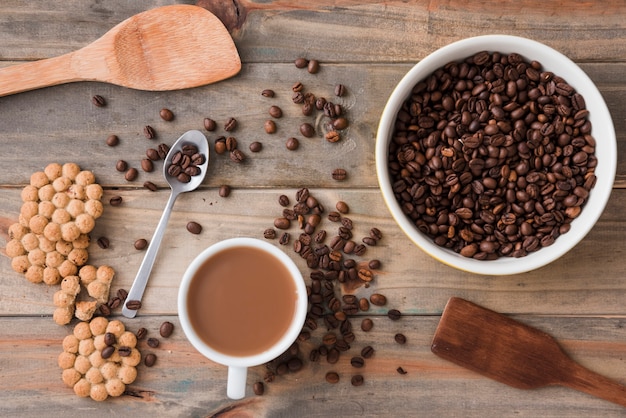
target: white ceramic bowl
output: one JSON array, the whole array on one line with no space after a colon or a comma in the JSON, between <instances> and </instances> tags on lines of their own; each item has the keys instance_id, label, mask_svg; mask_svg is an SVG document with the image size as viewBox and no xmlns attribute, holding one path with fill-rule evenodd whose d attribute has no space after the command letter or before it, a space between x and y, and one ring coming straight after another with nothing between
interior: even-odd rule
<instances>
[{"instance_id":1,"label":"white ceramic bowl","mask_svg":"<svg viewBox=\"0 0 626 418\"><path fill-rule=\"evenodd\" d=\"M393 91L385 107L378 127L376 149L376 167L379 184L385 201L393 217L400 227L413 242L424 251L441 262L464 271L488 275L503 275L520 273L539 268L559 258L581 241L594 225L603 211L611 193L616 172L617 150L615 132L609 111L600 93L589 77L574 63L564 55L545 45L525 38L503 35L489 35L465 39L448 45L432 53L419 62L406 74ZM562 77L584 97L592 126L592 134L597 142L595 153L598 160L596 171L597 180L580 215L572 222L570 231L556 239L555 243L520 258L506 257L488 261L468 258L437 245L427 236L421 232L403 212L394 195L387 163L389 142L392 136L397 115L415 85L439 68L452 61L460 61L481 51L508 53L517 52L528 61L535 60L540 62L544 69Z\"/></svg>"}]
</instances>

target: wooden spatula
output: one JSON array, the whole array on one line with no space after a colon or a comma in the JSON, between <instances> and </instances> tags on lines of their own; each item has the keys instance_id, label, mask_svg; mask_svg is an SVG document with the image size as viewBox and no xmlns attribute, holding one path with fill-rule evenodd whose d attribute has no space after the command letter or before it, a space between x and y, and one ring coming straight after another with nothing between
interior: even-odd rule
<instances>
[{"instance_id":1,"label":"wooden spatula","mask_svg":"<svg viewBox=\"0 0 626 418\"><path fill-rule=\"evenodd\" d=\"M433 340L431 350L438 356L498 381L520 389L530 389L553 385L560 385L570 387L626 407L626 387L581 366L564 353L553 337L537 329L525 325L505 316L462 299L453 297L447 303Z\"/></svg>"},{"instance_id":2,"label":"wooden spatula","mask_svg":"<svg viewBox=\"0 0 626 418\"><path fill-rule=\"evenodd\" d=\"M182 89L200 86L222 80L237 74L241 68L241 62L232 38L220 20L205 8L189 5L171 5L157 8L138 14L123 21L94 42L76 51L57 57L21 64L0 69L0 97L38 88L76 81L100 81L136 89L158 91Z\"/></svg>"}]
</instances>

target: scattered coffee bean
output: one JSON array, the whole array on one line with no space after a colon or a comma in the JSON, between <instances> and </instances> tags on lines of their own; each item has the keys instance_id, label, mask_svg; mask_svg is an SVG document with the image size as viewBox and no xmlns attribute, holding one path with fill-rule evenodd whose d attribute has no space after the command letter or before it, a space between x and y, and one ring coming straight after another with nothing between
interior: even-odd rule
<instances>
[{"instance_id":1,"label":"scattered coffee bean","mask_svg":"<svg viewBox=\"0 0 626 418\"><path fill-rule=\"evenodd\" d=\"M123 160L118 160L116 163L116 170L120 172L124 172L127 170L128 166L127 162Z\"/></svg>"},{"instance_id":2,"label":"scattered coffee bean","mask_svg":"<svg viewBox=\"0 0 626 418\"><path fill-rule=\"evenodd\" d=\"M286 144L286 148L291 151L297 150L299 146L299 142L297 138L291 137L287 139Z\"/></svg>"},{"instance_id":3,"label":"scattered coffee bean","mask_svg":"<svg viewBox=\"0 0 626 418\"><path fill-rule=\"evenodd\" d=\"M368 266L370 269L375 270L380 269L381 265L381 263L379 260L375 259L369 261Z\"/></svg>"},{"instance_id":4,"label":"scattered coffee bean","mask_svg":"<svg viewBox=\"0 0 626 418\"><path fill-rule=\"evenodd\" d=\"M210 132L215 131L216 127L217 129L217 124L215 120L212 119L207 117L208 118L204 118L203 123L205 129Z\"/></svg>"},{"instance_id":5,"label":"scattered coffee bean","mask_svg":"<svg viewBox=\"0 0 626 418\"><path fill-rule=\"evenodd\" d=\"M269 114L274 118L281 118L283 114L282 109L279 107L274 105L269 108Z\"/></svg>"},{"instance_id":6,"label":"scattered coffee bean","mask_svg":"<svg viewBox=\"0 0 626 418\"><path fill-rule=\"evenodd\" d=\"M264 89L261 93L261 95L265 97L272 98L275 96L275 92L273 90L269 89Z\"/></svg>"},{"instance_id":7,"label":"scattered coffee bean","mask_svg":"<svg viewBox=\"0 0 626 418\"><path fill-rule=\"evenodd\" d=\"M128 181L133 181L137 178L138 174L138 173L137 169L133 168L129 168L126 172L125 175L125 179Z\"/></svg>"},{"instance_id":8,"label":"scattered coffee bean","mask_svg":"<svg viewBox=\"0 0 626 418\"><path fill-rule=\"evenodd\" d=\"M110 198L109 202L111 206L120 206L123 200L121 196L120 196L117 195Z\"/></svg>"},{"instance_id":9,"label":"scattered coffee bean","mask_svg":"<svg viewBox=\"0 0 626 418\"><path fill-rule=\"evenodd\" d=\"M160 341L156 338L150 337L152 338L148 338L147 343L148 346L152 348L156 348L160 345Z\"/></svg>"},{"instance_id":10,"label":"scattered coffee bean","mask_svg":"<svg viewBox=\"0 0 626 418\"><path fill-rule=\"evenodd\" d=\"M142 327L138 329L136 333L136 338L139 340L141 340L145 338L148 332L146 328Z\"/></svg>"},{"instance_id":11,"label":"scattered coffee bean","mask_svg":"<svg viewBox=\"0 0 626 418\"><path fill-rule=\"evenodd\" d=\"M108 304L101 304L98 308L102 316L107 317L111 315L112 313L112 311Z\"/></svg>"},{"instance_id":12,"label":"scattered coffee bean","mask_svg":"<svg viewBox=\"0 0 626 418\"><path fill-rule=\"evenodd\" d=\"M278 201L280 205L280 206L285 207L289 206L290 202L289 197L283 194L284 195L280 195Z\"/></svg>"},{"instance_id":13,"label":"scattered coffee bean","mask_svg":"<svg viewBox=\"0 0 626 418\"><path fill-rule=\"evenodd\" d=\"M138 310L141 308L142 304L140 300L130 300L126 302L126 308L132 310Z\"/></svg>"},{"instance_id":14,"label":"scattered coffee bean","mask_svg":"<svg viewBox=\"0 0 626 418\"><path fill-rule=\"evenodd\" d=\"M275 239L276 235L276 231L272 228L267 228L264 232L264 238L269 239Z\"/></svg>"},{"instance_id":15,"label":"scattered coffee bean","mask_svg":"<svg viewBox=\"0 0 626 418\"><path fill-rule=\"evenodd\" d=\"M106 102L105 98L100 95L94 95L92 98L92 103L97 107L102 107L106 106L107 102Z\"/></svg>"},{"instance_id":16,"label":"scattered coffee bean","mask_svg":"<svg viewBox=\"0 0 626 418\"><path fill-rule=\"evenodd\" d=\"M165 121L172 121L174 118L174 114L170 109L164 108L160 110L159 114L161 118Z\"/></svg>"},{"instance_id":17,"label":"scattered coffee bean","mask_svg":"<svg viewBox=\"0 0 626 418\"><path fill-rule=\"evenodd\" d=\"M194 221L191 221L187 223L186 228L189 232L196 235L201 233L202 231L202 226L198 223Z\"/></svg>"},{"instance_id":18,"label":"scattered coffee bean","mask_svg":"<svg viewBox=\"0 0 626 418\"><path fill-rule=\"evenodd\" d=\"M350 361L351 365L356 368L362 368L365 364L364 360L362 357L356 356L354 357L352 357Z\"/></svg>"},{"instance_id":19,"label":"scattered coffee bean","mask_svg":"<svg viewBox=\"0 0 626 418\"><path fill-rule=\"evenodd\" d=\"M104 342L106 346L113 346L117 341L116 335L110 332L108 332L104 334Z\"/></svg>"},{"instance_id":20,"label":"scattered coffee bean","mask_svg":"<svg viewBox=\"0 0 626 418\"><path fill-rule=\"evenodd\" d=\"M364 379L362 375L356 375L351 378L351 384L354 386L360 386L364 384Z\"/></svg>"},{"instance_id":21,"label":"scattered coffee bean","mask_svg":"<svg viewBox=\"0 0 626 418\"><path fill-rule=\"evenodd\" d=\"M153 367L155 365L157 358L155 354L151 353L150 353L145 356L144 361L145 366L149 367Z\"/></svg>"},{"instance_id":22,"label":"scattered coffee bean","mask_svg":"<svg viewBox=\"0 0 626 418\"><path fill-rule=\"evenodd\" d=\"M114 353L115 351L115 347L113 346L107 346L102 349L100 354L102 358L103 359L107 359L111 357Z\"/></svg>"},{"instance_id":23,"label":"scattered coffee bean","mask_svg":"<svg viewBox=\"0 0 626 418\"><path fill-rule=\"evenodd\" d=\"M331 384L335 384L339 382L340 378L338 373L333 371L330 371L326 373L325 378L327 382Z\"/></svg>"},{"instance_id":24,"label":"scattered coffee bean","mask_svg":"<svg viewBox=\"0 0 626 418\"><path fill-rule=\"evenodd\" d=\"M279 244L283 245L287 245L289 243L291 235L287 232L283 232L280 237L279 240Z\"/></svg>"},{"instance_id":25,"label":"scattered coffee bean","mask_svg":"<svg viewBox=\"0 0 626 418\"><path fill-rule=\"evenodd\" d=\"M271 134L276 133L277 129L276 124L273 120L266 120L264 124L264 129L266 133Z\"/></svg>"},{"instance_id":26,"label":"scattered coffee bean","mask_svg":"<svg viewBox=\"0 0 626 418\"><path fill-rule=\"evenodd\" d=\"M361 325L361 329L365 332L369 332L373 327L373 322L370 318L366 318L362 320Z\"/></svg>"},{"instance_id":27,"label":"scattered coffee bean","mask_svg":"<svg viewBox=\"0 0 626 418\"><path fill-rule=\"evenodd\" d=\"M347 177L347 173L345 169L338 168L332 171L332 177L334 180L341 181L345 180Z\"/></svg>"},{"instance_id":28,"label":"scattered coffee bean","mask_svg":"<svg viewBox=\"0 0 626 418\"><path fill-rule=\"evenodd\" d=\"M113 135L109 135L106 140L106 144L111 147L114 147L118 145L119 143L119 138L117 135L111 134Z\"/></svg>"},{"instance_id":29,"label":"scattered coffee bean","mask_svg":"<svg viewBox=\"0 0 626 418\"><path fill-rule=\"evenodd\" d=\"M146 155L150 161L157 161L161 159L161 155L160 155L158 150L154 148L148 148L146 151Z\"/></svg>"},{"instance_id":30,"label":"scattered coffee bean","mask_svg":"<svg viewBox=\"0 0 626 418\"><path fill-rule=\"evenodd\" d=\"M349 207L346 202L342 201L338 201L336 204L336 208L339 213L346 214L349 212Z\"/></svg>"},{"instance_id":31,"label":"scattered coffee bean","mask_svg":"<svg viewBox=\"0 0 626 418\"><path fill-rule=\"evenodd\" d=\"M369 310L370 306L369 302L367 298L360 298L359 301L359 309L364 312Z\"/></svg>"},{"instance_id":32,"label":"scattered coffee bean","mask_svg":"<svg viewBox=\"0 0 626 418\"><path fill-rule=\"evenodd\" d=\"M320 66L319 62L316 60L310 60L307 65L307 69L309 73L314 74L318 73Z\"/></svg>"},{"instance_id":33,"label":"scattered coffee bean","mask_svg":"<svg viewBox=\"0 0 626 418\"><path fill-rule=\"evenodd\" d=\"M231 187L228 185L221 185L218 192L220 197L222 197L224 198L229 196L231 192Z\"/></svg>"},{"instance_id":34,"label":"scattered coffee bean","mask_svg":"<svg viewBox=\"0 0 626 418\"><path fill-rule=\"evenodd\" d=\"M346 89L344 85L342 84L337 84L335 87L334 92L335 96L340 97L344 96Z\"/></svg>"},{"instance_id":35,"label":"scattered coffee bean","mask_svg":"<svg viewBox=\"0 0 626 418\"><path fill-rule=\"evenodd\" d=\"M375 350L370 346L365 346L361 351L361 356L366 359L371 358L373 355Z\"/></svg>"},{"instance_id":36,"label":"scattered coffee bean","mask_svg":"<svg viewBox=\"0 0 626 418\"><path fill-rule=\"evenodd\" d=\"M230 132L234 131L237 127L238 123L236 119L234 117L230 117L226 122L224 126L224 130L228 132Z\"/></svg>"},{"instance_id":37,"label":"scattered coffee bean","mask_svg":"<svg viewBox=\"0 0 626 418\"><path fill-rule=\"evenodd\" d=\"M164 338L169 338L171 335L173 331L174 327L173 323L169 322L170 321L166 321L161 324L159 331L160 335Z\"/></svg>"},{"instance_id":38,"label":"scattered coffee bean","mask_svg":"<svg viewBox=\"0 0 626 418\"><path fill-rule=\"evenodd\" d=\"M138 239L134 242L134 246L136 250L143 250L147 247L148 243L146 239L140 238L142 239Z\"/></svg>"},{"instance_id":39,"label":"scattered coffee bean","mask_svg":"<svg viewBox=\"0 0 626 418\"><path fill-rule=\"evenodd\" d=\"M387 314L388 318L395 321L400 319L401 317L401 313L399 310L395 309L390 309Z\"/></svg>"},{"instance_id":40,"label":"scattered coffee bean","mask_svg":"<svg viewBox=\"0 0 626 418\"><path fill-rule=\"evenodd\" d=\"M340 356L340 352L336 347L335 349L334 347L329 349L327 354L326 357L328 363L330 364L334 364L338 362Z\"/></svg>"},{"instance_id":41,"label":"scattered coffee bean","mask_svg":"<svg viewBox=\"0 0 626 418\"><path fill-rule=\"evenodd\" d=\"M332 123L333 128L337 130L343 130L347 128L349 124L348 120L346 118L342 117L337 117L339 118L334 119Z\"/></svg>"},{"instance_id":42,"label":"scattered coffee bean","mask_svg":"<svg viewBox=\"0 0 626 418\"><path fill-rule=\"evenodd\" d=\"M260 152L262 150L263 146L263 144L262 143L258 141L253 141L249 146L250 151L254 153Z\"/></svg>"},{"instance_id":43,"label":"scattered coffee bean","mask_svg":"<svg viewBox=\"0 0 626 418\"><path fill-rule=\"evenodd\" d=\"M262 396L264 393L264 383L259 381L254 383L253 388L254 393L258 396Z\"/></svg>"},{"instance_id":44,"label":"scattered coffee bean","mask_svg":"<svg viewBox=\"0 0 626 418\"><path fill-rule=\"evenodd\" d=\"M150 159L146 158L141 160L141 167L144 172L152 172L154 169L153 163Z\"/></svg>"},{"instance_id":45,"label":"scattered coffee bean","mask_svg":"<svg viewBox=\"0 0 626 418\"><path fill-rule=\"evenodd\" d=\"M125 301L128 295L128 293L125 289L121 288L119 290L118 288L117 295L119 299L120 297L120 300Z\"/></svg>"},{"instance_id":46,"label":"scattered coffee bean","mask_svg":"<svg viewBox=\"0 0 626 418\"><path fill-rule=\"evenodd\" d=\"M132 350L131 347L127 346L122 346L118 347L118 354L122 357L127 357L131 355L132 354Z\"/></svg>"},{"instance_id":47,"label":"scattered coffee bean","mask_svg":"<svg viewBox=\"0 0 626 418\"><path fill-rule=\"evenodd\" d=\"M119 297L115 297L111 299L110 299L108 303L107 303L110 309L116 309L121 306L122 302L122 301Z\"/></svg>"},{"instance_id":48,"label":"scattered coffee bean","mask_svg":"<svg viewBox=\"0 0 626 418\"><path fill-rule=\"evenodd\" d=\"M144 136L148 139L152 139L156 138L156 132L152 126L148 125L145 125L143 129Z\"/></svg>"},{"instance_id":49,"label":"scattered coffee bean","mask_svg":"<svg viewBox=\"0 0 626 418\"><path fill-rule=\"evenodd\" d=\"M406 343L406 337L405 335L401 333L397 333L396 335L395 333L394 339L397 343L402 345Z\"/></svg>"},{"instance_id":50,"label":"scattered coffee bean","mask_svg":"<svg viewBox=\"0 0 626 418\"><path fill-rule=\"evenodd\" d=\"M307 67L310 61L305 58L300 57L295 60L294 63L296 67L301 69Z\"/></svg>"},{"instance_id":51,"label":"scattered coffee bean","mask_svg":"<svg viewBox=\"0 0 626 418\"><path fill-rule=\"evenodd\" d=\"M396 370L399 374L403 375L407 374L407 371L400 366Z\"/></svg>"},{"instance_id":52,"label":"scattered coffee bean","mask_svg":"<svg viewBox=\"0 0 626 418\"><path fill-rule=\"evenodd\" d=\"M231 151L229 155L232 162L240 163L244 161L245 160L245 156L241 150L237 149Z\"/></svg>"},{"instance_id":53,"label":"scattered coffee bean","mask_svg":"<svg viewBox=\"0 0 626 418\"><path fill-rule=\"evenodd\" d=\"M144 181L143 187L153 192L157 191L158 189L158 188L153 182L147 181L145 183Z\"/></svg>"},{"instance_id":54,"label":"scattered coffee bean","mask_svg":"<svg viewBox=\"0 0 626 418\"><path fill-rule=\"evenodd\" d=\"M306 122L300 125L300 133L304 136L308 138L309 138L313 137L315 133L315 129L310 123Z\"/></svg>"},{"instance_id":55,"label":"scattered coffee bean","mask_svg":"<svg viewBox=\"0 0 626 418\"><path fill-rule=\"evenodd\" d=\"M107 249L110 247L110 243L109 239L103 236L104 237L99 237L97 240L97 245L102 249Z\"/></svg>"},{"instance_id":56,"label":"scattered coffee bean","mask_svg":"<svg viewBox=\"0 0 626 418\"><path fill-rule=\"evenodd\" d=\"M377 306L383 306L387 303L387 299L384 295L377 293L370 295L370 299L369 297L371 303Z\"/></svg>"}]
</instances>

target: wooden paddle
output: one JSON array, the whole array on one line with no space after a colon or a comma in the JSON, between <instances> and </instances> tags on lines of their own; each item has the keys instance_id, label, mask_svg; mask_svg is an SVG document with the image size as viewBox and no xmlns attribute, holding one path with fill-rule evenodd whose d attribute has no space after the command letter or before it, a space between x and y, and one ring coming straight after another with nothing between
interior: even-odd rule
<instances>
[{"instance_id":1,"label":"wooden paddle","mask_svg":"<svg viewBox=\"0 0 626 418\"><path fill-rule=\"evenodd\" d=\"M565 354L555 340L550 335L495 312L481 307L463 299L453 297L447 303L433 340L431 350L438 356L505 384L522 389L530 389L553 385L560 385L570 387L626 407L626 387L581 366Z\"/></svg>"},{"instance_id":2,"label":"wooden paddle","mask_svg":"<svg viewBox=\"0 0 626 418\"><path fill-rule=\"evenodd\" d=\"M0 97L38 88L76 81L99 81L142 90L162 91L195 87L219 81L237 74L241 68L241 62L232 38L220 20L205 8L189 5L173 5L156 8L136 15L120 23L94 42L76 51L57 57L21 64L0 69Z\"/></svg>"}]
</instances>

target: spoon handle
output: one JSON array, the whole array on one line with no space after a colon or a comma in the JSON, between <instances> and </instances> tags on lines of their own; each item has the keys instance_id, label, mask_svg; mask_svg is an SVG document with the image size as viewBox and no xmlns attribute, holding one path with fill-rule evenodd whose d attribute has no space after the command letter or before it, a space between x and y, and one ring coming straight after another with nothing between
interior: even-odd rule
<instances>
[{"instance_id":1,"label":"spoon handle","mask_svg":"<svg viewBox=\"0 0 626 418\"><path fill-rule=\"evenodd\" d=\"M137 309L129 309L127 305L129 301L141 301L145 289L163 237L174 203L179 193L172 191L157 227L132 285L130 289L124 305L122 309L122 314L128 318L134 318L137 313Z\"/></svg>"},{"instance_id":2,"label":"spoon handle","mask_svg":"<svg viewBox=\"0 0 626 418\"><path fill-rule=\"evenodd\" d=\"M35 89L80 80L72 66L72 53L59 56L15 65L0 69L0 96L5 96Z\"/></svg>"}]
</instances>

